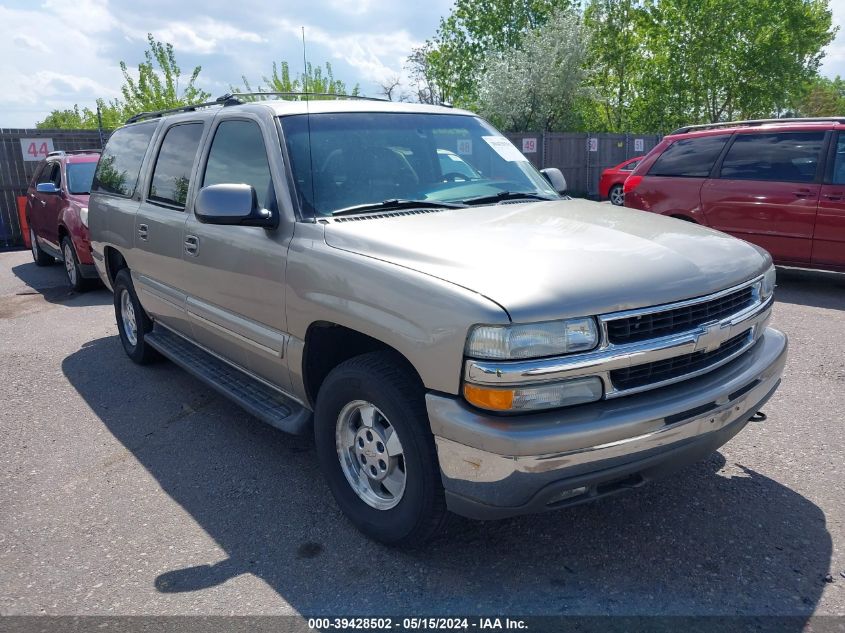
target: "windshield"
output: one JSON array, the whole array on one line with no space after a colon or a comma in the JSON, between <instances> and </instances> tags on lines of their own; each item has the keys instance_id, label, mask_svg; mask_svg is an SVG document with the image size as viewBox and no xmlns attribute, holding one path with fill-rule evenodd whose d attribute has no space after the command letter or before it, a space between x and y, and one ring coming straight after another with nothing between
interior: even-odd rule
<instances>
[{"instance_id":1,"label":"windshield","mask_svg":"<svg viewBox=\"0 0 845 633\"><path fill-rule=\"evenodd\" d=\"M68 191L72 194L89 194L90 192L94 174L97 164L96 162L85 162L83 163L71 163L66 165L67 183Z\"/></svg>"},{"instance_id":2,"label":"windshield","mask_svg":"<svg viewBox=\"0 0 845 633\"><path fill-rule=\"evenodd\" d=\"M309 115L295 115L281 118L290 163L300 205L306 215L330 215L335 211L359 205L377 204L391 200L421 200L433 202L459 202L509 192L525 193L551 199L560 197L547 181L507 139L481 119L472 116L451 114L383 113L322 113Z\"/></svg>"}]
</instances>

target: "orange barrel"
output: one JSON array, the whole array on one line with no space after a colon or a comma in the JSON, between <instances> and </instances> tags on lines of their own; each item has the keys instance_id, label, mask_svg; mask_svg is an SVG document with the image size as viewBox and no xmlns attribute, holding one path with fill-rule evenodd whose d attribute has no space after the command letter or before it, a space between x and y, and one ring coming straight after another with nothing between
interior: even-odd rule
<instances>
[{"instance_id":1,"label":"orange barrel","mask_svg":"<svg viewBox=\"0 0 845 633\"><path fill-rule=\"evenodd\" d=\"M23 240L27 248L31 248L28 222L26 218L26 196L17 196L17 202L19 222Z\"/></svg>"}]
</instances>

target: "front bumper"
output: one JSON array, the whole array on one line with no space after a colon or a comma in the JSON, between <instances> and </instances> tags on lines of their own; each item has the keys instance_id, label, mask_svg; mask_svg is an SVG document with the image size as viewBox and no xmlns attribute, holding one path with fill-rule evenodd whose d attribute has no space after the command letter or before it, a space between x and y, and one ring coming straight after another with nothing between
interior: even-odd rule
<instances>
[{"instance_id":1,"label":"front bumper","mask_svg":"<svg viewBox=\"0 0 845 633\"><path fill-rule=\"evenodd\" d=\"M426 396L428 414L436 442L448 507L454 512L473 518L488 519L548 510L587 501L635 486L706 456L733 437L763 405L778 387L786 360L787 342L785 335L768 327L755 345L740 357L702 377L632 396L538 414L515 417L499 417L476 410L459 399L432 394Z\"/></svg>"}]
</instances>

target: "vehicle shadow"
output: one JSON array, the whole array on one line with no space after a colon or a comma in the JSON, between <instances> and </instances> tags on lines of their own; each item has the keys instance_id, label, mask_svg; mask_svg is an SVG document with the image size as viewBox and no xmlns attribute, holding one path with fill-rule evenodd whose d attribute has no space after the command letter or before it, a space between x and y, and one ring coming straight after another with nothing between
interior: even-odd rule
<instances>
[{"instance_id":1,"label":"vehicle shadow","mask_svg":"<svg viewBox=\"0 0 845 633\"><path fill-rule=\"evenodd\" d=\"M776 301L829 309L845 310L845 273L838 273L779 267L777 271L777 286L775 297Z\"/></svg>"},{"instance_id":2,"label":"vehicle shadow","mask_svg":"<svg viewBox=\"0 0 845 633\"><path fill-rule=\"evenodd\" d=\"M63 361L63 373L110 432L122 443L159 484L228 555L219 563L200 560L145 579L163 595L202 591L245 573L260 577L303 616L349 615L560 614L787 614L799 616L794 630L799 631L820 598L833 550L822 511L808 499L768 477L717 454L671 478L598 503L557 512L483 524L457 519L447 535L421 550L398 551L370 542L349 525L337 508L319 473L311 439L286 435L248 416L168 362L140 368L124 357L116 335L92 341Z\"/></svg>"},{"instance_id":3,"label":"vehicle shadow","mask_svg":"<svg viewBox=\"0 0 845 633\"><path fill-rule=\"evenodd\" d=\"M82 293L76 293L69 287L64 269L61 264L39 267L33 262L15 266L11 268L12 273L21 281L27 285L27 289L16 292L14 296L21 302L31 301L35 299L53 304L59 304L83 307L98 305L106 305L112 302L111 293L98 280L92 281L90 289Z\"/></svg>"}]
</instances>

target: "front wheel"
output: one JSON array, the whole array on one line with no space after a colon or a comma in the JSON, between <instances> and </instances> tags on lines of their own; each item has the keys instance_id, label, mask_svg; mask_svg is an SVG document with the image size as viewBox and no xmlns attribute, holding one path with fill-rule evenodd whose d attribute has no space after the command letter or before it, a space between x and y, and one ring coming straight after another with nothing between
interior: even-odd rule
<instances>
[{"instance_id":1,"label":"front wheel","mask_svg":"<svg viewBox=\"0 0 845 633\"><path fill-rule=\"evenodd\" d=\"M145 336L152 330L153 324L141 306L136 295L129 270L124 268L116 274L113 286L114 308L120 339L126 353L133 361L139 364L147 364L157 359L159 354L145 341Z\"/></svg>"},{"instance_id":2,"label":"front wheel","mask_svg":"<svg viewBox=\"0 0 845 633\"><path fill-rule=\"evenodd\" d=\"M338 505L356 527L368 536L389 545L410 546L421 544L435 535L445 523L446 509L437 455L426 412L423 388L418 378L404 366L403 360L390 352L374 352L354 358L339 365L328 375L320 389L315 410L315 442L321 467Z\"/></svg>"},{"instance_id":3,"label":"front wheel","mask_svg":"<svg viewBox=\"0 0 845 633\"><path fill-rule=\"evenodd\" d=\"M62 252L65 269L69 285L73 291L78 292L85 290L88 286L87 281L82 275L80 268L71 239L66 236L62 241Z\"/></svg>"},{"instance_id":4,"label":"front wheel","mask_svg":"<svg viewBox=\"0 0 845 633\"><path fill-rule=\"evenodd\" d=\"M623 186L620 184L615 184L610 190L609 194L609 198L612 204L616 206L622 206L624 203L624 197Z\"/></svg>"}]
</instances>

